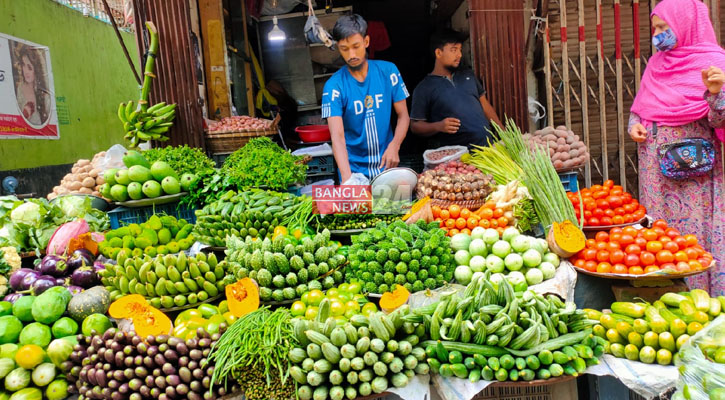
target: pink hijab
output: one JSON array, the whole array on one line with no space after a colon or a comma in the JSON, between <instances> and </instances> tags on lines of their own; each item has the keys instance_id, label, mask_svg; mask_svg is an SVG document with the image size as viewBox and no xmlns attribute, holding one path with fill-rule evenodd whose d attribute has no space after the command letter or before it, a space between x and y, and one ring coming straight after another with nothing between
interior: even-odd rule
<instances>
[{"instance_id":1,"label":"pink hijab","mask_svg":"<svg viewBox=\"0 0 725 400\"><path fill-rule=\"evenodd\" d=\"M668 51L657 52L650 58L633 104L631 110L645 120L669 126L679 126L688 124L707 116L710 107L703 98L706 88L702 81L701 71L713 66L725 69L725 51L718 45L706 5L697 0L664 0L655 7L652 13L667 22L677 38L677 48Z\"/></svg>"}]
</instances>

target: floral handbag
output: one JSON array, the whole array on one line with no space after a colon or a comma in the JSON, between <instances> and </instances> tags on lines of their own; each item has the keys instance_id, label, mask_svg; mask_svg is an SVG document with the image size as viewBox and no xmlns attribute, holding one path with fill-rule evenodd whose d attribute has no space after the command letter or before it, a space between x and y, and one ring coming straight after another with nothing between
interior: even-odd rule
<instances>
[{"instance_id":1,"label":"floral handbag","mask_svg":"<svg viewBox=\"0 0 725 400\"><path fill-rule=\"evenodd\" d=\"M671 179L680 180L696 177L708 174L713 168L715 157L715 152L713 144L705 139L701 138L689 138L658 146L658 152L660 160L660 169L663 175Z\"/></svg>"}]
</instances>

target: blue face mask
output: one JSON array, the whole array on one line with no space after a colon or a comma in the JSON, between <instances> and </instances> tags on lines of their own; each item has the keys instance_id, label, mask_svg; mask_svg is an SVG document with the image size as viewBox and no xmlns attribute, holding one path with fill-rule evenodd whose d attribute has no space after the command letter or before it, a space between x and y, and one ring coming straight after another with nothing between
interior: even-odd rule
<instances>
[{"instance_id":1,"label":"blue face mask","mask_svg":"<svg viewBox=\"0 0 725 400\"><path fill-rule=\"evenodd\" d=\"M674 33L671 28L670 28L665 31L653 37L652 41L655 48L659 51L665 51L673 49L677 43L677 39Z\"/></svg>"}]
</instances>

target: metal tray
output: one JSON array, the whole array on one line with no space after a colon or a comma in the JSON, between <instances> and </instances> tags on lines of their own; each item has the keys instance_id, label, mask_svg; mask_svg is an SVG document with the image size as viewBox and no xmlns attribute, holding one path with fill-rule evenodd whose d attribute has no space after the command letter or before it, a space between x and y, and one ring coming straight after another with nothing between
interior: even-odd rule
<instances>
[{"instance_id":1,"label":"metal tray","mask_svg":"<svg viewBox=\"0 0 725 400\"><path fill-rule=\"evenodd\" d=\"M371 191L374 198L387 198L391 200L412 200L414 195L418 179L418 175L413 169L401 167L396 167L385 170L371 181ZM408 190L400 189L406 187L410 188Z\"/></svg>"},{"instance_id":2,"label":"metal tray","mask_svg":"<svg viewBox=\"0 0 725 400\"><path fill-rule=\"evenodd\" d=\"M116 202L115 204L131 208L143 207L155 205L159 205L171 203L175 202L179 200L188 194L188 192L182 192L172 195L167 195L154 198L148 198L136 200L131 200L123 202Z\"/></svg>"}]
</instances>

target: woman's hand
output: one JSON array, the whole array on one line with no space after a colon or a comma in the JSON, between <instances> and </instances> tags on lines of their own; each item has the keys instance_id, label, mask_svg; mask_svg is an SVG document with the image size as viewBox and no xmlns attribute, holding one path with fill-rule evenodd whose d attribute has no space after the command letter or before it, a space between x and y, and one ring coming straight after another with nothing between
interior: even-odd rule
<instances>
[{"instance_id":1,"label":"woman's hand","mask_svg":"<svg viewBox=\"0 0 725 400\"><path fill-rule=\"evenodd\" d=\"M714 66L710 66L710 68L706 70L702 70L702 78L703 82L711 94L719 94L722 88L725 83L725 75L721 69Z\"/></svg>"},{"instance_id":2,"label":"woman's hand","mask_svg":"<svg viewBox=\"0 0 725 400\"><path fill-rule=\"evenodd\" d=\"M645 141L647 136L647 131L645 127L640 123L636 123L638 124L633 125L629 132L631 138L636 142L640 143Z\"/></svg>"}]
</instances>

